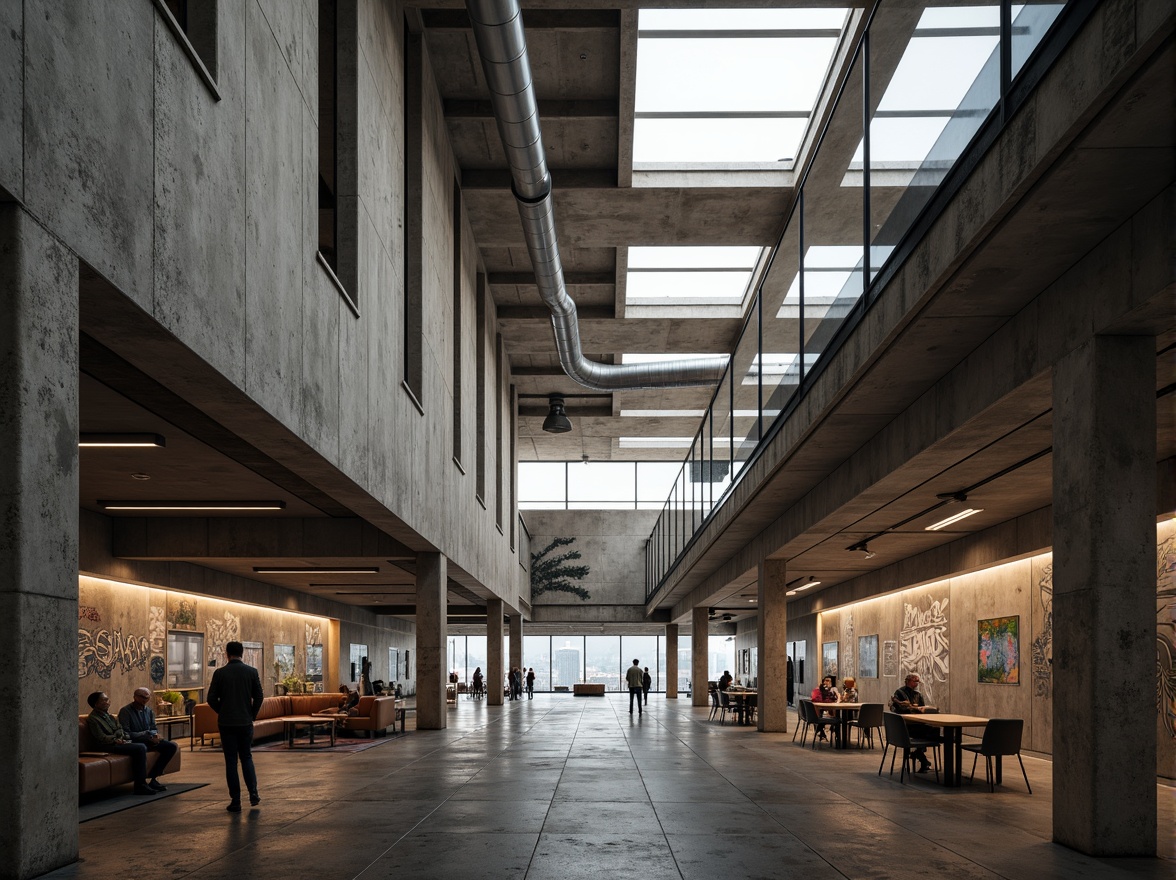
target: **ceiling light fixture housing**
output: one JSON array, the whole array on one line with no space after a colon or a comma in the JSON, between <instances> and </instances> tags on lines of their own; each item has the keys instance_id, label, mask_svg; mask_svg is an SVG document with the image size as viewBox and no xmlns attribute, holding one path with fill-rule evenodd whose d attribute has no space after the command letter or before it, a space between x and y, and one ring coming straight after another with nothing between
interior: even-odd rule
<instances>
[{"instance_id":1,"label":"ceiling light fixture housing","mask_svg":"<svg viewBox=\"0 0 1176 880\"><path fill-rule=\"evenodd\" d=\"M561 434L572 431L572 424L566 414L564 396L554 394L549 396L549 412L543 423L542 428L546 433Z\"/></svg>"},{"instance_id":2,"label":"ceiling light fixture housing","mask_svg":"<svg viewBox=\"0 0 1176 880\"><path fill-rule=\"evenodd\" d=\"M323 566L319 567L311 566L256 566L252 569L256 573L279 574L354 574L379 573L381 569L377 566Z\"/></svg>"},{"instance_id":3,"label":"ceiling light fixture housing","mask_svg":"<svg viewBox=\"0 0 1176 880\"><path fill-rule=\"evenodd\" d=\"M984 509L978 509L968 508L944 519L925 527L926 531L937 531L973 515L982 512Z\"/></svg>"}]
</instances>

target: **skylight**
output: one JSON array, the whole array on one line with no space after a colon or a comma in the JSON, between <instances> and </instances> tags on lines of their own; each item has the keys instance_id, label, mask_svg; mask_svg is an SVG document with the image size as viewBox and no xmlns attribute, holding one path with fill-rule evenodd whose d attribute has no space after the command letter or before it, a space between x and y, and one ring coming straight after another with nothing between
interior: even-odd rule
<instances>
[{"instance_id":1,"label":"skylight","mask_svg":"<svg viewBox=\"0 0 1176 880\"><path fill-rule=\"evenodd\" d=\"M669 165L724 167L769 163L789 169L806 129L847 16L845 9L640 9L639 18L633 159L635 169Z\"/></svg>"},{"instance_id":2,"label":"skylight","mask_svg":"<svg viewBox=\"0 0 1176 880\"><path fill-rule=\"evenodd\" d=\"M696 360L721 357L726 358L728 354L686 353L623 353L621 363L626 364L636 364L663 361Z\"/></svg>"},{"instance_id":3,"label":"skylight","mask_svg":"<svg viewBox=\"0 0 1176 880\"><path fill-rule=\"evenodd\" d=\"M742 302L761 252L759 247L696 246L692 247L630 247L628 251L628 267L626 289L626 302L632 304L661 304L668 300L686 300L698 303L729 304Z\"/></svg>"}]
</instances>

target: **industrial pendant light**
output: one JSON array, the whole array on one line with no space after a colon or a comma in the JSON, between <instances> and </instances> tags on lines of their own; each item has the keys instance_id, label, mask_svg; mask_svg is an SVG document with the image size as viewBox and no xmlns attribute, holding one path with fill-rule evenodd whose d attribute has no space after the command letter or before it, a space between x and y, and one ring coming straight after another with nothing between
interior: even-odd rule
<instances>
[{"instance_id":1,"label":"industrial pendant light","mask_svg":"<svg viewBox=\"0 0 1176 880\"><path fill-rule=\"evenodd\" d=\"M566 433L572 431L572 425L566 414L563 395L549 395L550 410L542 425L543 431L556 434Z\"/></svg>"}]
</instances>

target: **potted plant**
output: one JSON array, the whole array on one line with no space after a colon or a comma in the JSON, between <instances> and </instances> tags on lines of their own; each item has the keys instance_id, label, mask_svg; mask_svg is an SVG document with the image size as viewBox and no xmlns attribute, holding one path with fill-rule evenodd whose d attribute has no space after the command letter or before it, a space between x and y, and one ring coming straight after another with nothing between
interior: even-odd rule
<instances>
[{"instance_id":1,"label":"potted plant","mask_svg":"<svg viewBox=\"0 0 1176 880\"><path fill-rule=\"evenodd\" d=\"M183 696L180 692L172 690L167 690L160 693L159 698L162 705L167 705L167 714L172 715L178 715L177 706L183 702Z\"/></svg>"},{"instance_id":2,"label":"potted plant","mask_svg":"<svg viewBox=\"0 0 1176 880\"><path fill-rule=\"evenodd\" d=\"M296 675L292 674L281 680L280 684L285 687L288 693L293 694L302 693L304 690L304 683L302 679Z\"/></svg>"}]
</instances>

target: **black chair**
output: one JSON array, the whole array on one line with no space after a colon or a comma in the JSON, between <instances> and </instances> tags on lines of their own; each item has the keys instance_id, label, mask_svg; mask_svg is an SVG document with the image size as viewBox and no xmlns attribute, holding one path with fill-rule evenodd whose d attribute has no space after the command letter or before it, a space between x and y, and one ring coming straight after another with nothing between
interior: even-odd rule
<instances>
[{"instance_id":1,"label":"black chair","mask_svg":"<svg viewBox=\"0 0 1176 880\"><path fill-rule=\"evenodd\" d=\"M796 707L797 722L791 742L795 742L797 734L803 732L807 735L808 725L807 715L800 704L805 701L801 700ZM802 745L804 741L804 737L802 734Z\"/></svg>"},{"instance_id":2,"label":"black chair","mask_svg":"<svg viewBox=\"0 0 1176 880\"><path fill-rule=\"evenodd\" d=\"M920 749L930 749L937 782L939 781L939 750L943 742L939 738L929 739L918 739L912 738L906 723L899 714L891 712L883 712L883 722L886 738L886 744L878 773L880 775L884 766L887 752L892 746L895 750L891 757L890 775L893 775L893 764L900 748L902 752L902 768L900 774L900 783L904 783L905 773L914 771L910 768L912 753Z\"/></svg>"},{"instance_id":3,"label":"black chair","mask_svg":"<svg viewBox=\"0 0 1176 880\"><path fill-rule=\"evenodd\" d=\"M876 728L881 732L883 725L883 718L884 708L883 704L868 703L862 705L857 717L849 722L849 727L858 730L858 747L861 749L863 738L867 739L872 750L874 748L873 732Z\"/></svg>"},{"instance_id":4,"label":"black chair","mask_svg":"<svg viewBox=\"0 0 1176 880\"><path fill-rule=\"evenodd\" d=\"M980 743L964 745L962 749L974 752L974 761L970 779L974 778L977 759L981 755L986 756L986 777L991 791L995 791L995 778L992 759L999 756L1016 755L1030 795L1032 791L1020 754L1021 743L1024 723L1022 719L990 719L986 727Z\"/></svg>"},{"instance_id":5,"label":"black chair","mask_svg":"<svg viewBox=\"0 0 1176 880\"><path fill-rule=\"evenodd\" d=\"M814 737L812 747L814 751L818 740L818 733L822 732L825 727L831 727L837 723L837 719L832 716L820 715L811 700L802 700L800 704L802 712L806 714L807 726L812 728ZM803 735L801 745L805 743ZM832 737L829 741L832 747Z\"/></svg>"},{"instance_id":6,"label":"black chair","mask_svg":"<svg viewBox=\"0 0 1176 880\"><path fill-rule=\"evenodd\" d=\"M735 713L735 708L731 703L728 694L724 691L719 691L718 696L720 708L720 724L725 723L725 717L728 712Z\"/></svg>"},{"instance_id":7,"label":"black chair","mask_svg":"<svg viewBox=\"0 0 1176 880\"><path fill-rule=\"evenodd\" d=\"M717 690L713 689L708 692L711 700L711 710L709 720L714 720L715 716L719 713L721 708Z\"/></svg>"}]
</instances>

